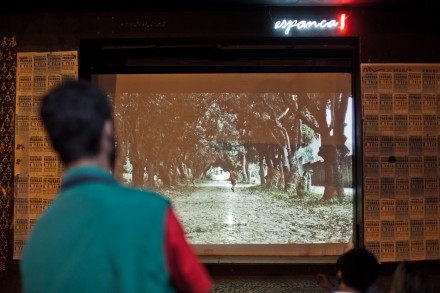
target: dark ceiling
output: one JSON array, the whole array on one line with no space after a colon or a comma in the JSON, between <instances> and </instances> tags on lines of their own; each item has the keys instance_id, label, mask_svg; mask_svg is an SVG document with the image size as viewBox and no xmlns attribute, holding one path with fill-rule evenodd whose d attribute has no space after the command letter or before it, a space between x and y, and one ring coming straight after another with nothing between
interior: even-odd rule
<instances>
[{"instance_id":1,"label":"dark ceiling","mask_svg":"<svg viewBox=\"0 0 440 293\"><path fill-rule=\"evenodd\" d=\"M57 0L41 0L39 1L31 1L24 3L21 1L11 1L7 7L2 7L3 12L26 12L73 11L77 10L86 11L138 11L148 9L154 10L175 9L226 9L231 10L270 7L331 7L340 6L362 7L373 6L377 7L403 5L411 0L145 0L141 1L137 0L122 0L118 1L90 0L63 1Z\"/></svg>"},{"instance_id":2,"label":"dark ceiling","mask_svg":"<svg viewBox=\"0 0 440 293\"><path fill-rule=\"evenodd\" d=\"M250 7L252 6L256 7L261 6L328 6L361 5L380 5L388 3L404 2L401 0L184 0L148 0L143 2L127 0L127 1L116 2L122 5L123 3L152 6L228 6L232 7L237 6L246 6ZM99 3L101 1L94 1ZM108 3L108 1L104 3Z\"/></svg>"}]
</instances>

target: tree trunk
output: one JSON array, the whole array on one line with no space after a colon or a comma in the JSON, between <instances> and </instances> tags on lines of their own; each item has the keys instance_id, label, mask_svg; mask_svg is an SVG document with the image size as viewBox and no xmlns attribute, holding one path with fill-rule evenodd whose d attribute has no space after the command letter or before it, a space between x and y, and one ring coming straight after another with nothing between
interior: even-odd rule
<instances>
[{"instance_id":1,"label":"tree trunk","mask_svg":"<svg viewBox=\"0 0 440 293\"><path fill-rule=\"evenodd\" d=\"M180 182L187 183L188 181L188 175L182 163L178 164L177 165L178 173Z\"/></svg>"},{"instance_id":2,"label":"tree trunk","mask_svg":"<svg viewBox=\"0 0 440 293\"><path fill-rule=\"evenodd\" d=\"M242 162L242 166L243 178L245 182L249 182L248 170L249 170L247 161L246 156L246 151L244 148Z\"/></svg>"},{"instance_id":3,"label":"tree trunk","mask_svg":"<svg viewBox=\"0 0 440 293\"><path fill-rule=\"evenodd\" d=\"M143 187L144 183L144 165L142 161L143 160L134 160L132 163L132 183L134 186L138 186Z\"/></svg>"},{"instance_id":4,"label":"tree trunk","mask_svg":"<svg viewBox=\"0 0 440 293\"><path fill-rule=\"evenodd\" d=\"M281 160L281 158L278 163L279 168L278 168L280 175L277 181L277 188L281 191L284 185L284 178L285 174L284 173L284 169Z\"/></svg>"},{"instance_id":5,"label":"tree trunk","mask_svg":"<svg viewBox=\"0 0 440 293\"><path fill-rule=\"evenodd\" d=\"M115 163L115 167L113 171L115 178L120 182L125 182L123 175L125 174L124 166L126 162L127 154L126 148L124 145L126 144L123 142L118 142L116 146L116 152L117 158Z\"/></svg>"},{"instance_id":6,"label":"tree trunk","mask_svg":"<svg viewBox=\"0 0 440 293\"><path fill-rule=\"evenodd\" d=\"M295 184L296 189L296 193L297 197L302 198L304 197L304 193L306 189L304 182L304 180L302 176L296 176L293 181L294 186Z\"/></svg>"},{"instance_id":7,"label":"tree trunk","mask_svg":"<svg viewBox=\"0 0 440 293\"><path fill-rule=\"evenodd\" d=\"M265 182L264 167L264 158L260 152L259 157L259 170L260 184L263 185L267 182Z\"/></svg>"},{"instance_id":8,"label":"tree trunk","mask_svg":"<svg viewBox=\"0 0 440 293\"><path fill-rule=\"evenodd\" d=\"M268 153L269 148L266 145L256 144L255 147L258 154L259 164L259 169L260 185L265 185L267 181L265 176L264 163L264 162L266 158L266 163L269 168L270 163L271 165L270 159L268 159L269 155L269 151Z\"/></svg>"},{"instance_id":9,"label":"tree trunk","mask_svg":"<svg viewBox=\"0 0 440 293\"><path fill-rule=\"evenodd\" d=\"M289 159L289 153L287 147L288 146L283 146L282 149L282 155L281 157L282 161L281 161L283 173L283 189L286 193L287 192L289 185L291 177L291 171Z\"/></svg>"},{"instance_id":10,"label":"tree trunk","mask_svg":"<svg viewBox=\"0 0 440 293\"><path fill-rule=\"evenodd\" d=\"M154 173L154 164L150 163L151 164L147 164L147 186L153 189L157 186L155 186Z\"/></svg>"},{"instance_id":11,"label":"tree trunk","mask_svg":"<svg viewBox=\"0 0 440 293\"><path fill-rule=\"evenodd\" d=\"M345 195L344 188L342 183L343 175L340 169L338 159L339 158L337 148L335 145L324 145L319 148L318 155L324 159L325 183L324 193L322 197L323 200L328 201L334 198L343 199Z\"/></svg>"},{"instance_id":12,"label":"tree trunk","mask_svg":"<svg viewBox=\"0 0 440 293\"><path fill-rule=\"evenodd\" d=\"M344 174L342 168L343 163L346 156L349 151L345 144L347 138L344 134L346 113L348 105L348 95L338 94L330 98L331 103L332 119L327 131L321 133L322 144L318 153L324 160L325 180L325 189L322 199L326 200L330 200L336 197L340 200L344 200L345 194L343 183L343 178ZM333 129L333 135L330 135L330 130Z\"/></svg>"},{"instance_id":13,"label":"tree trunk","mask_svg":"<svg viewBox=\"0 0 440 293\"><path fill-rule=\"evenodd\" d=\"M336 168L337 166L336 186L336 190L337 196L339 201L341 201L345 198L344 181L344 175L343 164L346 156L348 152L348 148L344 145L337 145L336 147L337 159L337 163Z\"/></svg>"},{"instance_id":14,"label":"tree trunk","mask_svg":"<svg viewBox=\"0 0 440 293\"><path fill-rule=\"evenodd\" d=\"M169 172L168 171L164 166L160 166L159 169L159 177L161 180L163 184L163 187L170 187L171 185L172 179Z\"/></svg>"}]
</instances>

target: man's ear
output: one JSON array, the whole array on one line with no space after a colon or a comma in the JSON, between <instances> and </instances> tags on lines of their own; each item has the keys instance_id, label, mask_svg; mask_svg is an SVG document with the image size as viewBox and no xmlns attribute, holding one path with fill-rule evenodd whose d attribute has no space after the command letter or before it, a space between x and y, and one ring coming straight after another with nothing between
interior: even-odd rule
<instances>
[{"instance_id":1,"label":"man's ear","mask_svg":"<svg viewBox=\"0 0 440 293\"><path fill-rule=\"evenodd\" d=\"M103 133L103 137L113 137L114 135L114 129L112 121L109 119L108 119L104 122Z\"/></svg>"},{"instance_id":2,"label":"man's ear","mask_svg":"<svg viewBox=\"0 0 440 293\"><path fill-rule=\"evenodd\" d=\"M342 274L341 270L337 270L336 277L338 278L342 278Z\"/></svg>"},{"instance_id":3,"label":"man's ear","mask_svg":"<svg viewBox=\"0 0 440 293\"><path fill-rule=\"evenodd\" d=\"M336 274L337 281L340 286L342 282L343 284L343 276L341 270L338 270Z\"/></svg>"},{"instance_id":4,"label":"man's ear","mask_svg":"<svg viewBox=\"0 0 440 293\"><path fill-rule=\"evenodd\" d=\"M104 122L104 123L101 136L101 149L106 152L112 149L115 146L110 146L110 143L114 143L114 130L112 121L109 119Z\"/></svg>"}]
</instances>

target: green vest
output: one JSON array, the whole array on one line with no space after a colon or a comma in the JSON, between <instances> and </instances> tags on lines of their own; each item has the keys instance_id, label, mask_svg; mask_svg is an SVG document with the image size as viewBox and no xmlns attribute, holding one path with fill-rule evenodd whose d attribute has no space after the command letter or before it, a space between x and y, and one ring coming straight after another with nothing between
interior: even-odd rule
<instances>
[{"instance_id":1,"label":"green vest","mask_svg":"<svg viewBox=\"0 0 440 293\"><path fill-rule=\"evenodd\" d=\"M119 185L111 175L93 167L79 167L67 171L62 181L67 184L57 196L49 207L37 221L25 245L20 265L22 276L23 292L65 293L72 292L84 293L135 292L173 292L166 266L165 249L165 218L169 201L156 193L143 191Z\"/></svg>"}]
</instances>

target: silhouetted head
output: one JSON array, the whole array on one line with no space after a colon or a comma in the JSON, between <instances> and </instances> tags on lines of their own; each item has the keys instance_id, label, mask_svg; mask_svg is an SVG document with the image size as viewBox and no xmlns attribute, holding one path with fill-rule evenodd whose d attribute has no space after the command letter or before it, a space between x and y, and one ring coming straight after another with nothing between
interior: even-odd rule
<instances>
[{"instance_id":1,"label":"silhouetted head","mask_svg":"<svg viewBox=\"0 0 440 293\"><path fill-rule=\"evenodd\" d=\"M372 253L365 249L361 248L355 248L348 251L341 256L339 258L337 262L337 269L340 280L346 285L354 289L361 291L365 290L374 283L378 275L379 268L379 264L376 258Z\"/></svg>"},{"instance_id":2,"label":"silhouetted head","mask_svg":"<svg viewBox=\"0 0 440 293\"><path fill-rule=\"evenodd\" d=\"M110 105L106 95L98 88L86 81L80 80L67 80L53 88L46 94L43 97L40 113L44 126L49 136L54 149L57 151L64 164L68 165L80 159L96 156L102 149L102 136L105 123L112 120L112 113ZM115 153L114 146L112 150L107 150L110 161L114 161ZM108 140L112 139L114 144L114 136L107 139Z\"/></svg>"}]
</instances>

